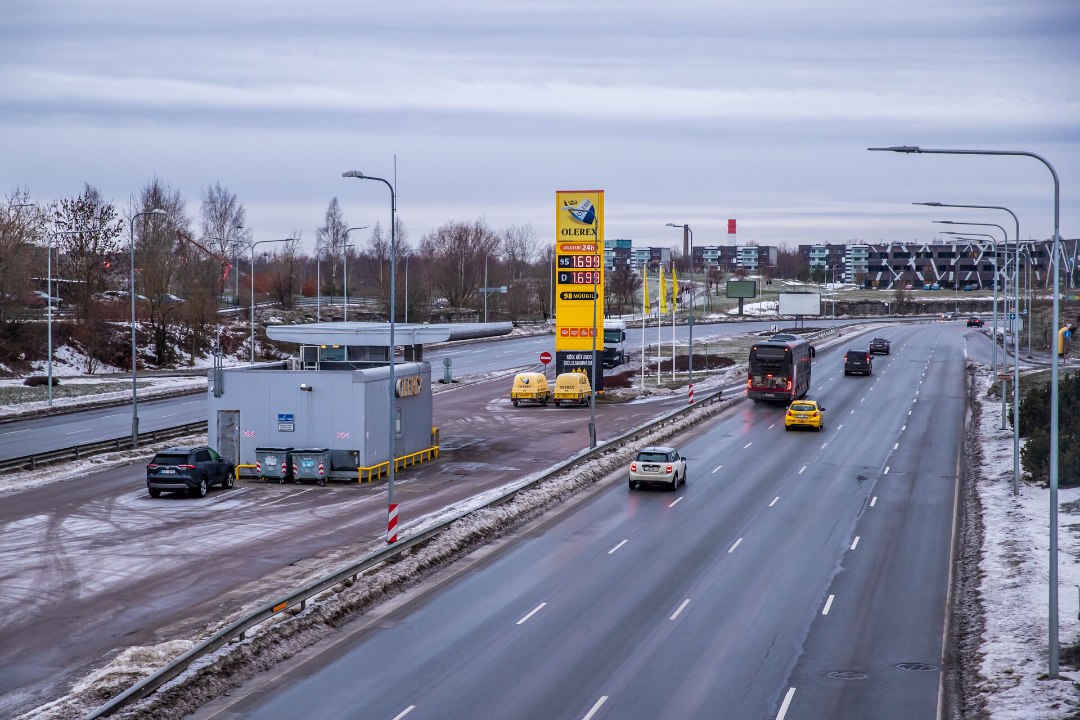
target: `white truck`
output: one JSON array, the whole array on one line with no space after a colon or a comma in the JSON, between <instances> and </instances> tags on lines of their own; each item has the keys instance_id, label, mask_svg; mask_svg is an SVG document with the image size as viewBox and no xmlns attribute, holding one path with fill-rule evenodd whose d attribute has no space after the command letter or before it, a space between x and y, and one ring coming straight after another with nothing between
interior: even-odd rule
<instances>
[{"instance_id":1,"label":"white truck","mask_svg":"<svg viewBox=\"0 0 1080 720\"><path fill-rule=\"evenodd\" d=\"M626 331L626 322L622 320L613 320L605 319L603 330L604 345L602 363L604 367L612 368L622 364L626 361L625 351Z\"/></svg>"}]
</instances>

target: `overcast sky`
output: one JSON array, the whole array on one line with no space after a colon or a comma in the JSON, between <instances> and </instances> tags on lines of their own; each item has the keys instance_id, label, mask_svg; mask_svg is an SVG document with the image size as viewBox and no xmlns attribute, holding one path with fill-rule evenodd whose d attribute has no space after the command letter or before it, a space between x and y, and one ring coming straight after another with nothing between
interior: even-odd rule
<instances>
[{"instance_id":1,"label":"overcast sky","mask_svg":"<svg viewBox=\"0 0 1080 720\"><path fill-rule=\"evenodd\" d=\"M1008 206L1019 214L1022 237L1050 237L1053 226L1053 183L1049 171L1034 158L868 153L867 146L893 146L1034 151L1054 164L1061 182L1062 236L1080 236L1080 2L1076 0L830 0L549 2L503 1L300 2L0 0L0 195L25 187L39 203L77 195L87 181L122 208L154 176L183 192L193 219L206 186L217 181L240 197L255 239L273 239L300 230L309 248L331 198L339 197L349 225L389 224L390 196L384 184L341 178L351 168L394 181L396 167L399 213L411 242L448 221L486 220L493 229L530 222L543 242L554 238L555 190L605 189L607 238L632 238L637 245L675 245L682 236L666 222L691 224L696 245L933 240L941 218L1013 225L1005 212L914 208L912 201ZM727 236L727 218L738 219L738 236Z\"/></svg>"}]
</instances>

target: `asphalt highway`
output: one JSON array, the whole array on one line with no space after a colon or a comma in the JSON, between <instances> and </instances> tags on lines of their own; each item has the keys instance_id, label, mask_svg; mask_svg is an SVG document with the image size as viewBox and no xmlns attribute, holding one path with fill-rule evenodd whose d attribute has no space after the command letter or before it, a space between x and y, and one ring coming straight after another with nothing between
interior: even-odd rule
<instances>
[{"instance_id":1,"label":"asphalt highway","mask_svg":"<svg viewBox=\"0 0 1080 720\"><path fill-rule=\"evenodd\" d=\"M350 718L354 719L497 718L596 720L636 718L935 719L943 657L958 466L965 427L965 329L954 322L876 330L892 340L892 355L876 357L871 377L844 377L838 349L819 354L811 396L827 407L823 432L784 432L781 407L745 402L673 440L690 462L689 483L678 491L629 491L621 472L583 501L544 517L495 551L479 551L459 568L388 611L357 622L331 645L249 683L197 713L198 719Z\"/></svg>"}]
</instances>

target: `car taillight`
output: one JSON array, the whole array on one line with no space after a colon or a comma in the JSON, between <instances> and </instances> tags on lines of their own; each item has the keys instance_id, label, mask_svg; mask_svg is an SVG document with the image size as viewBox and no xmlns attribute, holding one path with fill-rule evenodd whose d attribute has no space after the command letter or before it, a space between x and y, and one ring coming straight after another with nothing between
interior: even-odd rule
<instances>
[{"instance_id":1,"label":"car taillight","mask_svg":"<svg viewBox=\"0 0 1080 720\"><path fill-rule=\"evenodd\" d=\"M819 412L818 411L814 411L812 414L812 417L816 418L819 416Z\"/></svg>"},{"instance_id":2,"label":"car taillight","mask_svg":"<svg viewBox=\"0 0 1080 720\"><path fill-rule=\"evenodd\" d=\"M636 472L637 470L637 466L636 462L632 462L630 468L631 472Z\"/></svg>"},{"instance_id":3,"label":"car taillight","mask_svg":"<svg viewBox=\"0 0 1080 720\"><path fill-rule=\"evenodd\" d=\"M794 411L793 410L789 408L786 413L788 415L794 415Z\"/></svg>"},{"instance_id":4,"label":"car taillight","mask_svg":"<svg viewBox=\"0 0 1080 720\"><path fill-rule=\"evenodd\" d=\"M845 354L844 359L845 362L848 362L848 356L849 355Z\"/></svg>"},{"instance_id":5,"label":"car taillight","mask_svg":"<svg viewBox=\"0 0 1080 720\"><path fill-rule=\"evenodd\" d=\"M190 470L194 470L196 466L188 464L184 464L182 465L177 465L178 470L179 469Z\"/></svg>"},{"instance_id":6,"label":"car taillight","mask_svg":"<svg viewBox=\"0 0 1080 720\"><path fill-rule=\"evenodd\" d=\"M792 388L792 380L790 379L788 379L787 384L787 390L789 390L789 392Z\"/></svg>"},{"instance_id":7,"label":"car taillight","mask_svg":"<svg viewBox=\"0 0 1080 720\"><path fill-rule=\"evenodd\" d=\"M158 465L151 463L146 466L148 470L153 470L158 468Z\"/></svg>"},{"instance_id":8,"label":"car taillight","mask_svg":"<svg viewBox=\"0 0 1080 720\"><path fill-rule=\"evenodd\" d=\"M669 474L673 472L673 466L671 465L666 465L665 470L666 474Z\"/></svg>"},{"instance_id":9,"label":"car taillight","mask_svg":"<svg viewBox=\"0 0 1080 720\"><path fill-rule=\"evenodd\" d=\"M748 388L752 388L752 379L748 378L747 385Z\"/></svg>"}]
</instances>

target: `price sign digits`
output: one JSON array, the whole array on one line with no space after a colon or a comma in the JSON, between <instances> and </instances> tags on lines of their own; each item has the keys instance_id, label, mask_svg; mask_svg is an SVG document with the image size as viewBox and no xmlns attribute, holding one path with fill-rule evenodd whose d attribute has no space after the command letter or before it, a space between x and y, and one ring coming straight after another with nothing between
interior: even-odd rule
<instances>
[{"instance_id":1,"label":"price sign digits","mask_svg":"<svg viewBox=\"0 0 1080 720\"><path fill-rule=\"evenodd\" d=\"M558 274L558 283L563 284L586 285L599 284L601 280L599 271L560 271Z\"/></svg>"},{"instance_id":2,"label":"price sign digits","mask_svg":"<svg viewBox=\"0 0 1080 720\"><path fill-rule=\"evenodd\" d=\"M584 269L596 269L600 267L601 257L595 254L591 255L558 255L557 262L559 268Z\"/></svg>"}]
</instances>

